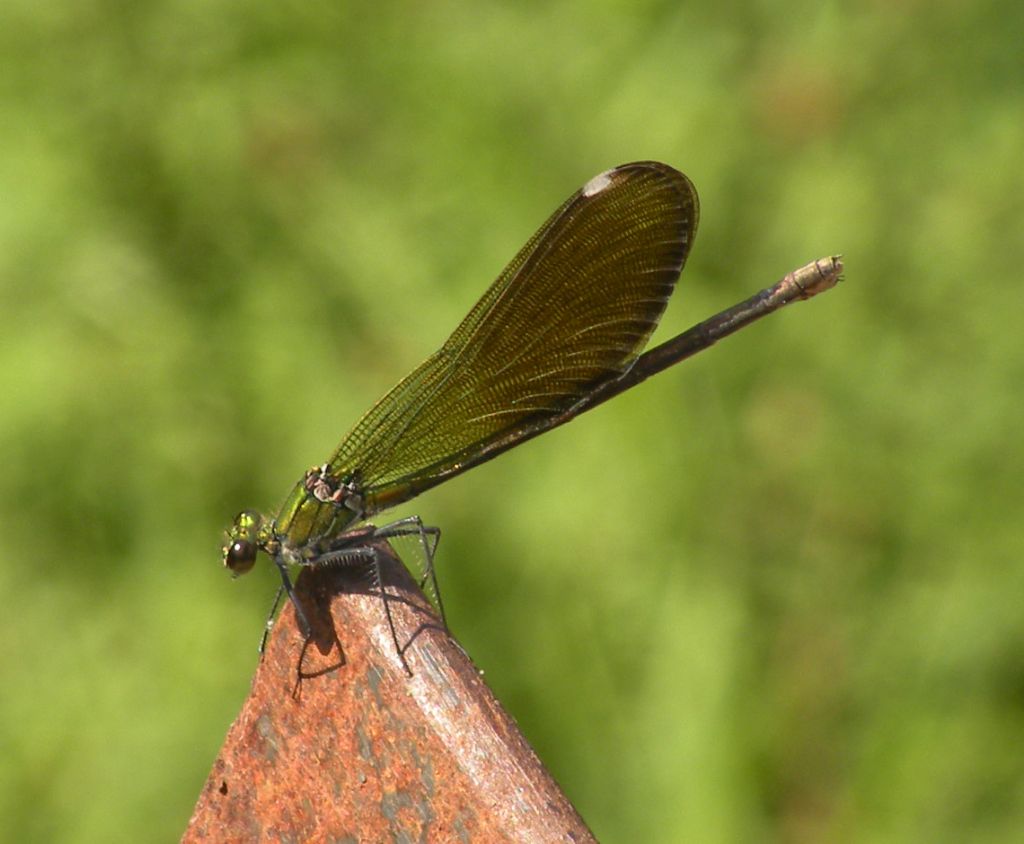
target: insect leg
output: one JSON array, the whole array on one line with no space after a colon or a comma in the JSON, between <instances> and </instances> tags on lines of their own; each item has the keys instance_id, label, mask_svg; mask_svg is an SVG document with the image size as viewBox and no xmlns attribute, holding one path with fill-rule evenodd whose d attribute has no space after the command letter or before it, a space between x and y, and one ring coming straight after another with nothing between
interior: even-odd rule
<instances>
[{"instance_id":1,"label":"insect leg","mask_svg":"<svg viewBox=\"0 0 1024 844\"><path fill-rule=\"evenodd\" d=\"M372 588L377 590L383 605L388 625L396 651L407 673L412 677L412 673L405 659L403 651L398 641L397 634L391 611L387 593L384 589L379 550L370 545L357 545L347 548L343 547L328 551L318 556L311 564L316 566L327 565L369 565Z\"/></svg>"},{"instance_id":2,"label":"insect leg","mask_svg":"<svg viewBox=\"0 0 1024 844\"><path fill-rule=\"evenodd\" d=\"M446 631L448 628L443 603L435 572L434 559L441 535L440 527L424 525L420 517L415 515L378 527L372 537L385 539L403 536L418 536L423 553L423 560L420 573L421 577L418 585L422 589L429 581L431 596L437 607Z\"/></svg>"}]
</instances>

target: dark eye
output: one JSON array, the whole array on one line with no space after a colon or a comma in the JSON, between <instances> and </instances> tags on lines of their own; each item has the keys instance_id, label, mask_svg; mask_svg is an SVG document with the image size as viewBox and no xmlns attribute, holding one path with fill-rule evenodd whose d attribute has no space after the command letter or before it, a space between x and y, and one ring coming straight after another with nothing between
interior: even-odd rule
<instances>
[{"instance_id":1,"label":"dark eye","mask_svg":"<svg viewBox=\"0 0 1024 844\"><path fill-rule=\"evenodd\" d=\"M224 564L236 575L241 575L251 570L255 562L257 551L257 545L249 540L236 539L224 548Z\"/></svg>"}]
</instances>

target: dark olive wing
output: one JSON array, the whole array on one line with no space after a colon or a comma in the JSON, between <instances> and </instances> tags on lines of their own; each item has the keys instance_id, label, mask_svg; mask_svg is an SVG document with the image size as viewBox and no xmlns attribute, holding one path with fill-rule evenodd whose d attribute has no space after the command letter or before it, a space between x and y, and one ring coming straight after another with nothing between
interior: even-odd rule
<instances>
[{"instance_id":1,"label":"dark olive wing","mask_svg":"<svg viewBox=\"0 0 1024 844\"><path fill-rule=\"evenodd\" d=\"M490 444L525 437L544 417L557 414L587 395L597 383L626 371L644 347L662 315L692 243L700 213L696 191L687 177L662 163L640 162L620 166L594 177L555 212L498 277L441 349L388 392L351 430L328 463L334 476L360 475L368 513L398 503L475 463Z\"/></svg>"}]
</instances>

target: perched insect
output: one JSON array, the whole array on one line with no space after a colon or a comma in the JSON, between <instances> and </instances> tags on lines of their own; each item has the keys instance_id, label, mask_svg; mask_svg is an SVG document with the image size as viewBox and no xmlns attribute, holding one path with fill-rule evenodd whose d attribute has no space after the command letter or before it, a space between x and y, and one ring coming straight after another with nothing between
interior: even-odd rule
<instances>
[{"instance_id":1,"label":"perched insect","mask_svg":"<svg viewBox=\"0 0 1024 844\"><path fill-rule=\"evenodd\" d=\"M439 350L394 387L359 420L326 462L305 472L274 519L246 509L236 517L223 552L225 565L237 576L252 569L259 550L271 556L282 577L271 618L284 591L292 601L306 636L310 625L292 587L288 566L365 565L380 589L380 563L374 541L402 536L417 536L424 554L426 575L433 579L433 560L441 532L414 516L376 527L365 520L561 424L795 299L807 298L835 285L842 269L838 257L819 260L785 276L779 283L640 356L665 308L692 245L700 215L696 190L685 174L658 162L635 162L597 174L558 208L508 265ZM387 599L383 604L394 635Z\"/></svg>"}]
</instances>

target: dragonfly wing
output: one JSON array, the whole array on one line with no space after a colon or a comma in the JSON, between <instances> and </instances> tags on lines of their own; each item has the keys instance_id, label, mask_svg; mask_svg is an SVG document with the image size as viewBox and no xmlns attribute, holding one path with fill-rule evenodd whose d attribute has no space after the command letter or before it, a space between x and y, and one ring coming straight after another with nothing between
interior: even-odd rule
<instances>
[{"instance_id":1,"label":"dragonfly wing","mask_svg":"<svg viewBox=\"0 0 1024 844\"><path fill-rule=\"evenodd\" d=\"M626 371L644 347L664 311L695 235L700 210L695 189L686 176L659 162L641 162L619 166L595 177L566 201L532 237L481 298L442 348L387 393L352 429L329 462L335 476L358 471L372 512L375 493L390 506L404 498L386 494L388 489L410 489L407 498L432 485L432 479L450 476L488 444L524 433L544 417L560 413L590 392L597 383Z\"/></svg>"}]
</instances>

